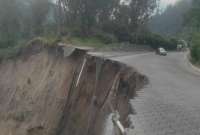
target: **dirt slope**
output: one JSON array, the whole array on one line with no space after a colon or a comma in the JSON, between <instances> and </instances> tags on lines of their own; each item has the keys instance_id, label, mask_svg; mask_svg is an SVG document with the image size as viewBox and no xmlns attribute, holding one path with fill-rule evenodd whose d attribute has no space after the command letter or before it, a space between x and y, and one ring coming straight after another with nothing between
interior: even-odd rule
<instances>
[{"instance_id":1,"label":"dirt slope","mask_svg":"<svg viewBox=\"0 0 200 135\"><path fill-rule=\"evenodd\" d=\"M69 57L65 57L65 48L60 46L47 47L39 42L33 41L28 47L20 52L16 59L2 61L0 65L0 135L101 135L102 133L107 116L112 112L112 108L119 111L124 125L126 125L126 119L129 113L130 115L129 99L133 97L136 91L146 83L146 78L134 70L120 63L88 55L84 50L76 49ZM85 65L83 63L85 57Z\"/></svg>"}]
</instances>

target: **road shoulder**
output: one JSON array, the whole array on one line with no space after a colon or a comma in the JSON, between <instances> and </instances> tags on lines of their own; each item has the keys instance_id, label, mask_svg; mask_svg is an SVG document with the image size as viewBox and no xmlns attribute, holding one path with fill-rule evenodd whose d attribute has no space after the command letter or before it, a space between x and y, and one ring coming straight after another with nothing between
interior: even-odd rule
<instances>
[{"instance_id":1,"label":"road shoulder","mask_svg":"<svg viewBox=\"0 0 200 135\"><path fill-rule=\"evenodd\" d=\"M191 63L190 58L190 52L188 51L185 56L185 59L188 65L195 71L200 75L200 68Z\"/></svg>"}]
</instances>

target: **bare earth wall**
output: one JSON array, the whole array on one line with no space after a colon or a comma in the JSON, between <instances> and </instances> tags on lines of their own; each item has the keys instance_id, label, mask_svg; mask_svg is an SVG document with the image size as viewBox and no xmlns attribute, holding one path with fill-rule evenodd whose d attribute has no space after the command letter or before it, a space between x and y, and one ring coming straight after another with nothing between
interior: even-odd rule
<instances>
[{"instance_id":1,"label":"bare earth wall","mask_svg":"<svg viewBox=\"0 0 200 135\"><path fill-rule=\"evenodd\" d=\"M22 50L16 59L5 60L1 62L0 67L0 135L102 135L102 133L106 119L113 110L119 111L122 123L127 126L127 116L131 113L131 109L129 105L129 100L135 96L137 90L139 90L147 81L146 77L138 73L136 70L125 65L117 62L88 55L84 50L76 49L70 56L66 57L63 55L65 54L64 47L58 46L50 47L46 47L33 42L30 46ZM84 58L86 63L83 65ZM80 74L81 68L83 70Z\"/></svg>"}]
</instances>

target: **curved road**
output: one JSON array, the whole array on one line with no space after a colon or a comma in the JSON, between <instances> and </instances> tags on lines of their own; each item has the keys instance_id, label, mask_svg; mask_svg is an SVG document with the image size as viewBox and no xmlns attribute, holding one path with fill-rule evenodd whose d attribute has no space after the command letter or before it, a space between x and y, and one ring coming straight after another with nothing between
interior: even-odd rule
<instances>
[{"instance_id":1,"label":"curved road","mask_svg":"<svg viewBox=\"0 0 200 135\"><path fill-rule=\"evenodd\" d=\"M147 54L135 55L115 58L117 60L132 66L138 69L142 73L148 76L151 83L145 87L145 88L138 92L138 96L132 101L132 105L136 112L136 113L132 118L134 129L130 131L130 135L200 135L200 75L193 70L187 63L185 59L185 53L169 53L169 55L165 57L163 56L158 56L152 53Z\"/></svg>"}]
</instances>

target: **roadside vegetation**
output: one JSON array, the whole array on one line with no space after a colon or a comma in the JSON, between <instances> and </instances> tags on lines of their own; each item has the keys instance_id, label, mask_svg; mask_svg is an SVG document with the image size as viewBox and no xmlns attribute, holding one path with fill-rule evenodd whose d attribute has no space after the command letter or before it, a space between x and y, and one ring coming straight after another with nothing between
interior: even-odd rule
<instances>
[{"instance_id":1,"label":"roadside vegetation","mask_svg":"<svg viewBox=\"0 0 200 135\"><path fill-rule=\"evenodd\" d=\"M195 33L197 34L193 35L191 43L192 47L191 45L191 59L192 63L196 64L196 65L200 66L200 33Z\"/></svg>"},{"instance_id":2,"label":"roadside vegetation","mask_svg":"<svg viewBox=\"0 0 200 135\"><path fill-rule=\"evenodd\" d=\"M88 46L96 48L104 48L121 46L121 43L126 43L134 45L146 45L152 47L152 48L163 47L167 49L172 50L176 48L176 39L166 37L150 32L147 26L149 20L157 7L157 2L160 0L131 0L128 2L117 0L48 0L0 0L0 58L4 57L7 58L14 56L20 48L24 46L28 41L36 37L42 37L50 43L61 42L70 43L68 44L83 46Z\"/></svg>"},{"instance_id":3,"label":"roadside vegetation","mask_svg":"<svg viewBox=\"0 0 200 135\"><path fill-rule=\"evenodd\" d=\"M151 33L152 32L148 32L144 34L141 34L138 38L136 43L139 44L149 45L151 48L156 49L160 47L162 47L168 50L176 50L178 42L178 40L176 38L166 37L159 34Z\"/></svg>"},{"instance_id":4,"label":"roadside vegetation","mask_svg":"<svg viewBox=\"0 0 200 135\"><path fill-rule=\"evenodd\" d=\"M192 3L192 8L190 9L186 15L185 21L186 29L187 31L185 32L188 38L187 38L189 42L190 46L191 56L191 62L192 60L193 64L200 65L200 1L198 0L193 0Z\"/></svg>"}]
</instances>

